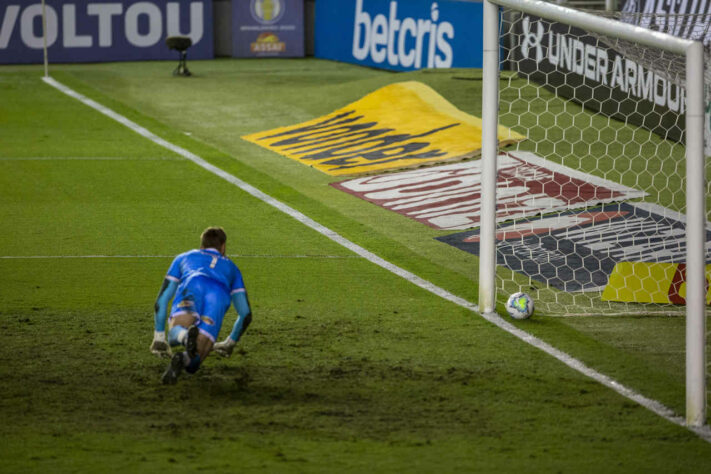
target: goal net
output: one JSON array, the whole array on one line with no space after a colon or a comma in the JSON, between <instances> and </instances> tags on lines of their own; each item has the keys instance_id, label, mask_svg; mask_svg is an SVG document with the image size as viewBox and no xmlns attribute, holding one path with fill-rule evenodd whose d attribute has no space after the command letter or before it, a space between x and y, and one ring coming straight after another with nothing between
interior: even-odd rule
<instances>
[{"instance_id":1,"label":"goal net","mask_svg":"<svg viewBox=\"0 0 711 474\"><path fill-rule=\"evenodd\" d=\"M654 31L701 42L704 50L704 90L706 107L705 140L705 155L711 157L711 2L706 1L668 4L664 4L664 0L626 0L621 11L596 11L595 14ZM625 57L633 60L638 64L683 88L685 80L685 65L683 56L662 50L649 48L641 44L614 37L592 33L594 37L599 38L604 44Z\"/></svg>"},{"instance_id":2,"label":"goal net","mask_svg":"<svg viewBox=\"0 0 711 474\"><path fill-rule=\"evenodd\" d=\"M493 153L483 148L482 160L496 159L496 169L490 187L495 187L496 204L479 229L462 235L462 239L480 247L480 310L493 310L486 304L504 301L508 294L520 291L528 292L536 302L536 310L548 315L615 314L694 314L695 331L701 330L702 343L695 339L696 354L695 368L705 403L706 290L702 278L711 276L711 226L705 209L711 209L710 165L705 163L703 149L703 70L696 68L687 69L688 48L693 48L697 64L703 68L703 50L687 39L667 36L597 16L534 0L493 0L500 5L497 44L488 43L496 56L498 83L487 85L487 32L484 47L484 122L497 118L486 97L495 93L498 122L528 137L524 141ZM702 407L693 422L706 418ZM489 284L487 268L496 268Z\"/></svg>"}]
</instances>

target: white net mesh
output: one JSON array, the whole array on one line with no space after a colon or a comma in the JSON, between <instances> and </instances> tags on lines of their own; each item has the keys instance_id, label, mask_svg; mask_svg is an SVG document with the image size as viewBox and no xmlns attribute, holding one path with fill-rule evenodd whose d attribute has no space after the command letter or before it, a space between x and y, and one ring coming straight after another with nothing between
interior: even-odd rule
<instances>
[{"instance_id":1,"label":"white net mesh","mask_svg":"<svg viewBox=\"0 0 711 474\"><path fill-rule=\"evenodd\" d=\"M702 42L704 46L705 66L705 82L711 85L711 13L678 14L658 13L644 13L624 10L619 12L596 11L592 13L670 35ZM665 78L680 85L685 82L685 66L683 58L668 53L664 51L654 50L638 44L602 35L595 35L610 47L641 64L646 68L665 75ZM634 3L629 1L626 7L631 9Z\"/></svg>"},{"instance_id":2,"label":"white net mesh","mask_svg":"<svg viewBox=\"0 0 711 474\"><path fill-rule=\"evenodd\" d=\"M547 314L683 314L685 243L685 173L684 118L683 57L594 36L585 31L518 12L504 11L502 17L502 37L507 38L502 56L503 69L500 87L500 122L527 136L526 140L504 151L508 154L499 160L498 201L517 213L502 212L500 203L497 218L497 291L501 296L524 290L535 298L537 307ZM621 47L623 55L609 47L613 45ZM707 184L711 170L707 162ZM705 209L711 209L709 197Z\"/></svg>"}]
</instances>

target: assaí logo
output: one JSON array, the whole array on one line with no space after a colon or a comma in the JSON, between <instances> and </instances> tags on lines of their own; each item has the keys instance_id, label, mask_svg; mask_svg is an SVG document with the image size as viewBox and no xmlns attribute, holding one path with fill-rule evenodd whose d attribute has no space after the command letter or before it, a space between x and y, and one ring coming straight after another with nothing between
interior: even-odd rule
<instances>
[{"instance_id":1,"label":"assa\u00ed logo","mask_svg":"<svg viewBox=\"0 0 711 474\"><path fill-rule=\"evenodd\" d=\"M352 54L358 60L370 59L377 64L387 61L390 66L417 69L422 67L426 60L426 67L447 68L452 67L453 57L453 50L448 40L453 40L455 33L453 25L446 21L439 22L439 8L437 2L431 3L429 19L397 18L398 1L390 1L389 18L380 13L374 16L363 10L363 0L356 0L356 4Z\"/></svg>"}]
</instances>

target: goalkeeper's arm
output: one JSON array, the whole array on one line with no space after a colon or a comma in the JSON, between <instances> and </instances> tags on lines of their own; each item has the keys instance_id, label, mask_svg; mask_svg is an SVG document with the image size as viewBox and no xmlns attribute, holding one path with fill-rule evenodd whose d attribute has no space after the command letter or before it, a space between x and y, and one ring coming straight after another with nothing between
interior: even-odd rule
<instances>
[{"instance_id":1,"label":"goalkeeper's arm","mask_svg":"<svg viewBox=\"0 0 711 474\"><path fill-rule=\"evenodd\" d=\"M237 319L234 324L230 335L224 340L214 345L213 348L219 355L226 357L230 356L234 347L251 322L252 316L250 305L245 291L240 291L232 295L232 302L238 314Z\"/></svg>"},{"instance_id":2,"label":"goalkeeper's arm","mask_svg":"<svg viewBox=\"0 0 711 474\"><path fill-rule=\"evenodd\" d=\"M165 325L166 321L168 304L172 299L178 287L178 282L167 278L163 282L154 306L154 335L150 350L155 354L161 356L170 356L170 348L166 340L165 333Z\"/></svg>"}]
</instances>

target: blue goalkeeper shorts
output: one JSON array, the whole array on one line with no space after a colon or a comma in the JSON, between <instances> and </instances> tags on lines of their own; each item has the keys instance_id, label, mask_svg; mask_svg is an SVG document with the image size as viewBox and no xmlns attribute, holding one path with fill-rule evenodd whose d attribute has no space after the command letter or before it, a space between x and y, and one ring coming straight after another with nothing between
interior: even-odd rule
<instances>
[{"instance_id":1,"label":"blue goalkeeper shorts","mask_svg":"<svg viewBox=\"0 0 711 474\"><path fill-rule=\"evenodd\" d=\"M231 303L230 297L223 286L212 279L197 277L190 280L185 286L181 285L178 289L172 305L170 318L185 314L193 314L198 320L196 325L201 333L214 342L216 341L223 322L224 316Z\"/></svg>"}]
</instances>

